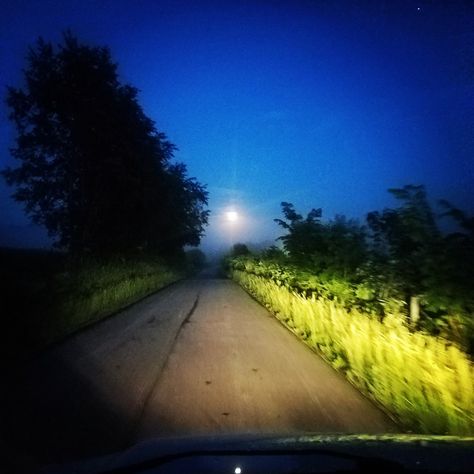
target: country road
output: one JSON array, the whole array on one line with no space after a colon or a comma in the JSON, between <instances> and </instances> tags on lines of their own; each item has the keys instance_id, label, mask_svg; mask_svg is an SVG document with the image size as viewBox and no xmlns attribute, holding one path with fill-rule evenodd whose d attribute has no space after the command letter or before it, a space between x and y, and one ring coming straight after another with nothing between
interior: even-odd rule
<instances>
[{"instance_id":1,"label":"country road","mask_svg":"<svg viewBox=\"0 0 474 474\"><path fill-rule=\"evenodd\" d=\"M119 450L150 437L211 434L333 432L346 433L379 433L401 431L386 416L321 359L282 326L262 307L233 282L203 274L201 278L191 279L174 284L52 348L35 361L7 375L2 396L2 443L28 464L62 461Z\"/></svg>"}]
</instances>

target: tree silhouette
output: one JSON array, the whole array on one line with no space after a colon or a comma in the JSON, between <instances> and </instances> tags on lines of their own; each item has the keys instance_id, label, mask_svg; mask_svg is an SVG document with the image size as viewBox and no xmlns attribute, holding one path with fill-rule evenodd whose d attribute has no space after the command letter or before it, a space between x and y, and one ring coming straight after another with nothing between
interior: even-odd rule
<instances>
[{"instance_id":1,"label":"tree silhouette","mask_svg":"<svg viewBox=\"0 0 474 474\"><path fill-rule=\"evenodd\" d=\"M363 263L366 255L365 234L363 229L353 220L347 220L344 216L338 215L335 219L325 223L321 222L322 212L321 208L313 209L308 213L306 218L296 212L291 203L282 202L281 205L285 220L279 219L273 220L289 232L285 235L278 238L283 241L285 249L294 263L318 273L323 272L339 277L350 279L355 277L357 268Z\"/></svg>"},{"instance_id":2,"label":"tree silhouette","mask_svg":"<svg viewBox=\"0 0 474 474\"><path fill-rule=\"evenodd\" d=\"M234 257L241 256L250 255L251 253L246 244L241 243L238 243L234 244L231 250L231 256Z\"/></svg>"},{"instance_id":3,"label":"tree silhouette","mask_svg":"<svg viewBox=\"0 0 474 474\"><path fill-rule=\"evenodd\" d=\"M24 88L8 88L7 102L18 133L15 147L10 151L20 164L16 169L8 168L2 172L8 183L17 187L13 198L24 204L26 212L35 222L45 226L57 245L74 253L86 251L101 253L131 251L138 248L167 250L198 243L209 214L203 208L207 203L207 191L195 180L187 177L184 165L170 163L176 148L145 114L137 100L138 90L134 87L120 82L115 64L107 48L83 45L69 31L56 48L41 39L28 51Z\"/></svg>"},{"instance_id":4,"label":"tree silhouette","mask_svg":"<svg viewBox=\"0 0 474 474\"><path fill-rule=\"evenodd\" d=\"M367 221L373 233L374 240L376 244L375 254L384 261L385 272L391 276L402 285L405 299L410 302L410 316L413 322L417 322L419 318L419 296L426 291L428 281L434 273L438 260L439 248L441 236L436 224L434 215L428 202L424 186L407 185L400 189L390 189L389 192L402 204L396 209L384 209L382 213L376 211L368 214Z\"/></svg>"},{"instance_id":5,"label":"tree silhouette","mask_svg":"<svg viewBox=\"0 0 474 474\"><path fill-rule=\"evenodd\" d=\"M280 237L277 239L282 241L285 249L295 263L304 265L310 264L312 257L316 251L324 251L323 227L320 221L322 213L322 209L312 209L305 219L295 211L293 204L286 202L281 203L282 210L285 220L279 219L278 218L273 220L289 233ZM318 267L317 271L322 270Z\"/></svg>"}]
</instances>

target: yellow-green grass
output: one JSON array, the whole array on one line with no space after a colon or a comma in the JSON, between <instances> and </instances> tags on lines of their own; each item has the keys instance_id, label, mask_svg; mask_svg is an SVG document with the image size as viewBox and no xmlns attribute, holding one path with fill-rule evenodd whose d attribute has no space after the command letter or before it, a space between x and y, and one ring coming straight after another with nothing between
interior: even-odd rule
<instances>
[{"instance_id":1,"label":"yellow-green grass","mask_svg":"<svg viewBox=\"0 0 474 474\"><path fill-rule=\"evenodd\" d=\"M2 270L6 284L0 296L3 305L1 314L5 337L1 350L5 355L2 360L21 358L69 335L82 328L106 317L156 291L186 276L188 270L183 266L171 266L156 258L148 257L129 259L110 259L106 261L92 260L73 263L55 255L41 255L41 259L34 255L18 255L14 254Z\"/></svg>"},{"instance_id":2,"label":"yellow-green grass","mask_svg":"<svg viewBox=\"0 0 474 474\"><path fill-rule=\"evenodd\" d=\"M158 263L139 261L141 262L111 263L100 265L91 265L87 266L68 278L68 275L63 276L64 287L59 289L57 296L53 302L47 324L42 325L42 333L40 337L43 343L49 343L103 318L176 281L183 277L184 273Z\"/></svg>"},{"instance_id":3,"label":"yellow-green grass","mask_svg":"<svg viewBox=\"0 0 474 474\"><path fill-rule=\"evenodd\" d=\"M307 298L269 279L239 270L232 270L232 277L255 298L271 310L276 317L296 334L308 345L319 352L337 369L343 371L349 380L363 392L371 397L382 406L406 429L418 433L462 435L474 435L474 367L467 355L458 348L447 341L421 332L411 332L398 315L388 316L382 322L376 317L354 310L348 311L333 301L315 297Z\"/></svg>"}]
</instances>

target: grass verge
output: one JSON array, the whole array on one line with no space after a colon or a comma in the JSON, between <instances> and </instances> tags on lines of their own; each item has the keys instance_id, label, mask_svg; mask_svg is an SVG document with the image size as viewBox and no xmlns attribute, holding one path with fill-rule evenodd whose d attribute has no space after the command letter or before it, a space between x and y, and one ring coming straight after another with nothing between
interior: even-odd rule
<instances>
[{"instance_id":1,"label":"grass verge","mask_svg":"<svg viewBox=\"0 0 474 474\"><path fill-rule=\"evenodd\" d=\"M411 332L399 318L387 316L383 321L356 310L348 311L333 301L315 297L307 298L269 279L239 270L233 269L231 273L233 279L270 310L284 324L288 327L309 346L321 353L332 366L345 373L346 377L363 392L380 404L398 420L402 426L416 433L467 435L474 435L474 367L467 355L448 341L420 332Z\"/></svg>"},{"instance_id":2,"label":"grass verge","mask_svg":"<svg viewBox=\"0 0 474 474\"><path fill-rule=\"evenodd\" d=\"M9 251L1 250L0 255L0 276L4 283L1 298L4 341L2 345L3 360L22 358L63 338L86 326L106 317L156 291L186 276L187 272L185 267L171 266L156 258L117 259L105 261L90 260L72 264L59 254L33 251Z\"/></svg>"}]
</instances>

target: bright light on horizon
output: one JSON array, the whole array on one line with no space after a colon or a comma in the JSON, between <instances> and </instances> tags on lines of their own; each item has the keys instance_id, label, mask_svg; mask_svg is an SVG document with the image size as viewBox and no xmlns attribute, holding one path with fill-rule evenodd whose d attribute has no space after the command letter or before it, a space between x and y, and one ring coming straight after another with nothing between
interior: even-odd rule
<instances>
[{"instance_id":1,"label":"bright light on horizon","mask_svg":"<svg viewBox=\"0 0 474 474\"><path fill-rule=\"evenodd\" d=\"M239 216L237 212L235 211L227 211L225 215L226 215L226 220L230 222L234 222L238 220Z\"/></svg>"}]
</instances>

